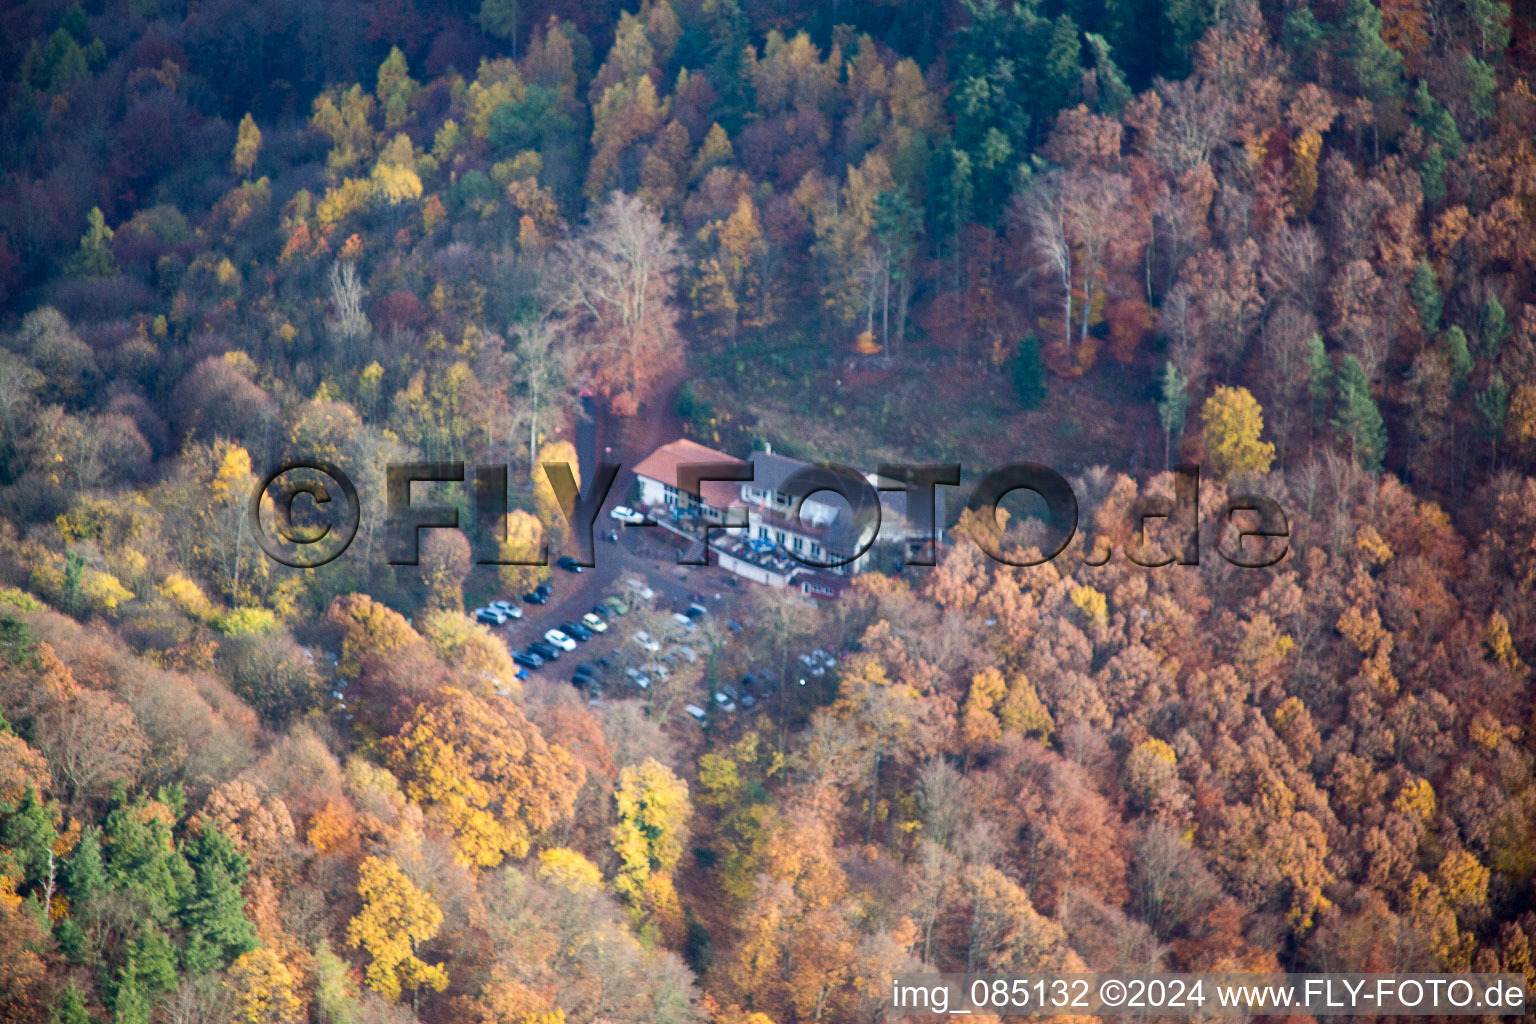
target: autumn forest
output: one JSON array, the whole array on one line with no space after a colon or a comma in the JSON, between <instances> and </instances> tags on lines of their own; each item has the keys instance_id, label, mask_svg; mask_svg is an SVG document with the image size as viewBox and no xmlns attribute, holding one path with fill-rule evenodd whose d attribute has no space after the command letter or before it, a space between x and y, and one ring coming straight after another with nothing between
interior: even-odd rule
<instances>
[{"instance_id":1,"label":"autumn forest","mask_svg":"<svg viewBox=\"0 0 1536 1024\"><path fill-rule=\"evenodd\" d=\"M1476 971L1536 975L1536 11L1497 0L170 0L27 0L0 11L0 1021L11 1024L880 1024L898 971ZM601 518L597 569L565 572L553 556L577 550L546 461L590 475L596 447L627 466L676 437L722 451L851 464L961 462L934 566L886 558L819 596L679 566L667 534ZM416 487L464 510L466 528L422 530L418 565L387 560L385 466L447 459L508 466L504 549L551 548L550 566L482 564L471 547L467 489ZM358 486L362 525L346 555L314 570L284 567L253 541L246 506L268 468L302 455L341 465ZM1044 524L1022 503L989 520L964 506L979 474L1025 458L1068 476L1081 510L1067 550L1041 563ZM1199 464L1199 564L1136 565L1136 509L1174 491L1178 464ZM1289 517L1285 558L1246 570L1214 554L1235 537L1227 497L1272 496ZM591 625L556 666L517 648L563 616ZM632 474L610 500L637 503Z\"/></svg>"}]
</instances>

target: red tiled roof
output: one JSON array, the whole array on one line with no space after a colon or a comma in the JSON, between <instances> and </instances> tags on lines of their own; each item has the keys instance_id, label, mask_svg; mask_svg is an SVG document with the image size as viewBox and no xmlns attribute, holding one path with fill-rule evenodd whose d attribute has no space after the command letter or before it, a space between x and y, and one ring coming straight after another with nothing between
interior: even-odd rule
<instances>
[{"instance_id":1,"label":"red tiled roof","mask_svg":"<svg viewBox=\"0 0 1536 1024\"><path fill-rule=\"evenodd\" d=\"M674 487L678 487L677 470L679 465L694 463L715 463L734 466L743 465L742 461L688 439L679 439L658 448L635 466L635 473ZM740 483L725 481L705 481L700 484L701 496L708 505L722 510L740 502Z\"/></svg>"}]
</instances>

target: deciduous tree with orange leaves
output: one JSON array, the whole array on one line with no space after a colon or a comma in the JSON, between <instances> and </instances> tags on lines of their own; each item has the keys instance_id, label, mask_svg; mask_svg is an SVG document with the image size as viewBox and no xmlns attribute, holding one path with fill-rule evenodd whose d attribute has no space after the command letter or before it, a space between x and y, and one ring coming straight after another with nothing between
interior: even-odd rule
<instances>
[{"instance_id":1,"label":"deciduous tree with orange leaves","mask_svg":"<svg viewBox=\"0 0 1536 1024\"><path fill-rule=\"evenodd\" d=\"M564 748L549 744L515 704L493 698L485 700L457 687L446 687L420 705L400 734L385 742L387 762L398 775L406 794L426 809L428 821L441 826L453 841L456 858L466 866L495 867L507 856L525 857L534 836L570 816L585 773Z\"/></svg>"}]
</instances>

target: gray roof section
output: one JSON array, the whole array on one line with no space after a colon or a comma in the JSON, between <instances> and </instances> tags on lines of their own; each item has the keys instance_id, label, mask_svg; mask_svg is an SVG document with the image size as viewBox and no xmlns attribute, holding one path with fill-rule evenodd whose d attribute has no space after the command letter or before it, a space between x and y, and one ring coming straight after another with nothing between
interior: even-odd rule
<instances>
[{"instance_id":1,"label":"gray roof section","mask_svg":"<svg viewBox=\"0 0 1536 1024\"><path fill-rule=\"evenodd\" d=\"M762 451L754 451L749 458L754 470L754 478L750 486L760 489L777 490L782 482L801 469L805 468L811 464L799 460L776 454Z\"/></svg>"},{"instance_id":2,"label":"gray roof section","mask_svg":"<svg viewBox=\"0 0 1536 1024\"><path fill-rule=\"evenodd\" d=\"M798 471L812 464L774 453L755 451L748 457L754 469L754 478L751 484L743 484L761 490L778 491L785 480ZM900 519L903 527L911 525L907 515L905 489L879 491L883 520ZM947 497L954 488L935 487L935 520L940 537L944 534L947 524ZM881 532L886 533L883 522Z\"/></svg>"}]
</instances>

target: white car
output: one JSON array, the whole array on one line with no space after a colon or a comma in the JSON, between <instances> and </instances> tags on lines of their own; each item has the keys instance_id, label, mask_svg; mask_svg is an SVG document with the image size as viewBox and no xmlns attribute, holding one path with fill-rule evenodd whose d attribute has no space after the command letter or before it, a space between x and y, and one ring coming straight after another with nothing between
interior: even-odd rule
<instances>
[{"instance_id":1,"label":"white car","mask_svg":"<svg viewBox=\"0 0 1536 1024\"><path fill-rule=\"evenodd\" d=\"M596 633L603 633L607 631L608 625L602 618L592 612L588 612L581 617L581 623L589 629Z\"/></svg>"},{"instance_id":2,"label":"white car","mask_svg":"<svg viewBox=\"0 0 1536 1024\"><path fill-rule=\"evenodd\" d=\"M728 713L736 711L736 705L732 699L725 693L717 691L714 695L714 699L717 705L724 711Z\"/></svg>"},{"instance_id":3,"label":"white car","mask_svg":"<svg viewBox=\"0 0 1536 1024\"><path fill-rule=\"evenodd\" d=\"M681 613L673 613L673 619L683 628L685 632L692 632L695 627L693 620Z\"/></svg>"},{"instance_id":4,"label":"white car","mask_svg":"<svg viewBox=\"0 0 1536 1024\"><path fill-rule=\"evenodd\" d=\"M544 635L544 639L551 644L566 652L574 651L577 645L575 640L560 630L551 628Z\"/></svg>"},{"instance_id":5,"label":"white car","mask_svg":"<svg viewBox=\"0 0 1536 1024\"><path fill-rule=\"evenodd\" d=\"M707 717L707 713L705 709L695 704L690 703L685 705L685 711L696 720L701 723L705 722Z\"/></svg>"},{"instance_id":6,"label":"white car","mask_svg":"<svg viewBox=\"0 0 1536 1024\"><path fill-rule=\"evenodd\" d=\"M696 664L699 660L699 656L693 647L686 645L681 645L676 649L676 653L691 663Z\"/></svg>"},{"instance_id":7,"label":"white car","mask_svg":"<svg viewBox=\"0 0 1536 1024\"><path fill-rule=\"evenodd\" d=\"M660 644L646 631L638 631L632 635L632 640L640 647L648 652L654 653L660 650Z\"/></svg>"},{"instance_id":8,"label":"white car","mask_svg":"<svg viewBox=\"0 0 1536 1024\"><path fill-rule=\"evenodd\" d=\"M625 669L625 675L638 687L642 689L647 689L650 684L649 678L642 672L632 667Z\"/></svg>"},{"instance_id":9,"label":"white car","mask_svg":"<svg viewBox=\"0 0 1536 1024\"><path fill-rule=\"evenodd\" d=\"M515 619L521 619L524 613L521 607L503 599L499 599L491 602L487 607L499 611L508 618Z\"/></svg>"},{"instance_id":10,"label":"white car","mask_svg":"<svg viewBox=\"0 0 1536 1024\"><path fill-rule=\"evenodd\" d=\"M642 599L649 600L655 597L655 592L643 580L632 577L625 580L625 585L638 594Z\"/></svg>"},{"instance_id":11,"label":"white car","mask_svg":"<svg viewBox=\"0 0 1536 1024\"><path fill-rule=\"evenodd\" d=\"M641 667L641 671L659 678L666 681L670 676L670 670L664 665L656 663L650 663Z\"/></svg>"},{"instance_id":12,"label":"white car","mask_svg":"<svg viewBox=\"0 0 1536 1024\"><path fill-rule=\"evenodd\" d=\"M609 514L612 519L628 524L640 524L646 522L646 516L627 506L620 505L614 507Z\"/></svg>"}]
</instances>

